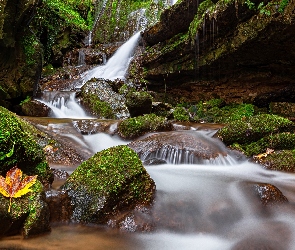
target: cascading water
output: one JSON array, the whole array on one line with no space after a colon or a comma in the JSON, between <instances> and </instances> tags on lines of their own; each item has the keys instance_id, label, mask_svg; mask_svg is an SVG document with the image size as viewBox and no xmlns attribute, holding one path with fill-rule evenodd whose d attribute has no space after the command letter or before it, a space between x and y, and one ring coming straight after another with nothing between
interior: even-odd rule
<instances>
[{"instance_id":1,"label":"cascading water","mask_svg":"<svg viewBox=\"0 0 295 250\"><path fill-rule=\"evenodd\" d=\"M116 52L108 61L105 65L99 66L91 70L84 73L81 78L78 82L74 84L74 87L78 88L82 87L84 83L94 77L97 78L101 78L113 80L116 79L125 79L125 75L128 68L131 60L133 56L136 45L137 46L140 35L140 32L138 32L134 35L116 51ZM67 117L78 118L76 117L85 118L89 117L81 107L75 100L75 93L72 94L69 101L64 101L64 99L58 99L54 101L50 101L40 100L52 109L52 116L59 118L63 117Z\"/></svg>"},{"instance_id":2,"label":"cascading water","mask_svg":"<svg viewBox=\"0 0 295 250\"><path fill-rule=\"evenodd\" d=\"M99 66L91 70L84 73L81 79L83 85L84 83L92 78L101 78L113 80L116 79L125 79L125 75L127 70L129 66L129 64L133 56L136 45L137 47L139 36L140 38L140 32L138 32L134 35L116 51L116 53L110 58L106 64L107 65ZM82 87L80 86L82 85L78 86L76 87Z\"/></svg>"},{"instance_id":3,"label":"cascading water","mask_svg":"<svg viewBox=\"0 0 295 250\"><path fill-rule=\"evenodd\" d=\"M156 184L157 190L155 201L151 210L145 214L145 218L150 218L154 228L153 232L143 233L117 233L101 227L74 225L65 225L53 227L50 234L24 241L17 237L9 237L0 241L0 248L11 249L54 249L58 248L69 249L96 249L100 250L111 249L136 250L140 249L153 250L176 250L180 249L189 250L199 249L206 250L267 249L295 249L295 243L293 235L295 231L295 224L294 219L295 214L294 203L295 199L293 183L295 182L295 176L287 173L266 170L257 164L251 163L246 160L236 161L224 165L206 164L169 164L144 166ZM262 206L260 200L251 193L253 183L270 183L277 186L288 197L289 201L281 206ZM87 137L93 144L93 151L101 150L97 144L101 144L102 148L106 146L127 143L111 136L97 134ZM132 223L133 217L128 217L123 223ZM205 139L210 141L211 136L207 135Z\"/></svg>"}]
</instances>

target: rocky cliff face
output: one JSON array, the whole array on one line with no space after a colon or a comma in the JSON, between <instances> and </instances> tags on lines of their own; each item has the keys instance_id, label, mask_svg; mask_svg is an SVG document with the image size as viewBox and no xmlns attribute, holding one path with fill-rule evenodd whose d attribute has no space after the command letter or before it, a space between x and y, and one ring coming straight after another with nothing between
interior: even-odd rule
<instances>
[{"instance_id":1,"label":"rocky cliff face","mask_svg":"<svg viewBox=\"0 0 295 250\"><path fill-rule=\"evenodd\" d=\"M144 31L142 35L146 45L146 51L137 58L133 66L138 68L135 72L141 72L143 78L148 81L148 87L152 90L164 91L165 85L166 94L170 94L176 97L182 97L191 102L219 97L229 101L255 101L261 106L265 105L266 96L276 96L277 101L284 97L277 94L279 90L283 93L288 92L290 97L294 96L292 85L294 81L295 69L295 56L294 52L295 44L295 28L294 15L295 5L293 1L276 2L272 1L254 1L250 2L240 1L219 1L215 4L210 1L199 2L192 0L186 0L165 11L162 15L159 23ZM181 23L174 21L181 19Z\"/></svg>"},{"instance_id":2,"label":"rocky cliff face","mask_svg":"<svg viewBox=\"0 0 295 250\"><path fill-rule=\"evenodd\" d=\"M29 24L40 1L38 0L26 0L22 1L14 0L5 0L0 2L0 83L0 105L10 108L13 104L17 103L26 96L32 94L36 85L41 69L41 47L39 43L32 44L31 48L32 50L27 52L31 54L31 58L35 62L29 65L27 63L27 56L24 51L24 48L29 41L24 39L25 35L30 34Z\"/></svg>"}]
</instances>

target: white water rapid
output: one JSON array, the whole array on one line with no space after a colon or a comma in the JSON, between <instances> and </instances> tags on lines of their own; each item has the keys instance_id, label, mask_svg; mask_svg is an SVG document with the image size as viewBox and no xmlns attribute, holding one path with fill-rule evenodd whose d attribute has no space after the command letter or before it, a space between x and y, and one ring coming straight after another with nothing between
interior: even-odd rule
<instances>
[{"instance_id":1,"label":"white water rapid","mask_svg":"<svg viewBox=\"0 0 295 250\"><path fill-rule=\"evenodd\" d=\"M153 232L133 233L126 233L114 232L103 227L76 225L65 225L53 226L52 233L22 241L20 237L8 237L0 241L0 249L43 249L48 250L55 249L114 250L118 249L125 250L181 250L233 250L260 249L291 250L295 249L294 233L295 229L295 210L294 206L295 198L294 186L295 180L294 174L266 170L257 164L246 161L237 161L224 165L200 164L168 164L144 166L156 184L157 192L156 199L151 212L146 214L147 218L152 213L154 217L154 228ZM290 201L283 206L262 206L260 200L250 192L252 183L269 183L278 187ZM111 136L98 134L85 137L99 145L93 145L93 151L102 149L106 146L127 143Z\"/></svg>"}]
</instances>

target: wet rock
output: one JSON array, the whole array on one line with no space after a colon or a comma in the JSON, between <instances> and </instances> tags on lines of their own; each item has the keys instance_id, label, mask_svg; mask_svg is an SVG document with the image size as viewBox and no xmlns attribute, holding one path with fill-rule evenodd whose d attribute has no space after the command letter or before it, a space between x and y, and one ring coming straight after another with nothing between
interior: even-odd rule
<instances>
[{"instance_id":1,"label":"wet rock","mask_svg":"<svg viewBox=\"0 0 295 250\"><path fill-rule=\"evenodd\" d=\"M151 113L152 105L152 99L151 95L147 92L142 92L129 92L126 96L126 105L129 111L131 117L134 117L142 115Z\"/></svg>"},{"instance_id":2,"label":"wet rock","mask_svg":"<svg viewBox=\"0 0 295 250\"><path fill-rule=\"evenodd\" d=\"M207 161L205 160L213 159L219 156L227 156L227 150L220 141L203 135L202 133L194 131L173 131L171 132L167 132L159 133L149 136L145 138L134 141L128 144L139 156L144 162L150 159L157 159L166 161L170 163L174 163L178 164L183 163L199 163Z\"/></svg>"},{"instance_id":3,"label":"wet rock","mask_svg":"<svg viewBox=\"0 0 295 250\"><path fill-rule=\"evenodd\" d=\"M81 49L76 49L72 51L67 53L64 57L63 66L72 66L91 65L101 65L106 63L107 58L105 53L101 52L96 49L88 48L83 48Z\"/></svg>"},{"instance_id":4,"label":"wet rock","mask_svg":"<svg viewBox=\"0 0 295 250\"><path fill-rule=\"evenodd\" d=\"M52 190L48 190L45 192L46 196L46 203L48 204L50 213L50 222L69 222L72 215L72 208L70 198L67 193L68 192L57 190L56 190L50 189Z\"/></svg>"},{"instance_id":5,"label":"wet rock","mask_svg":"<svg viewBox=\"0 0 295 250\"><path fill-rule=\"evenodd\" d=\"M117 125L118 121L104 120L96 120L92 119L94 120L79 120L73 121L73 125L80 133L85 135L89 134L93 134L102 132L110 134L114 134L115 133L117 129Z\"/></svg>"},{"instance_id":6,"label":"wet rock","mask_svg":"<svg viewBox=\"0 0 295 250\"><path fill-rule=\"evenodd\" d=\"M155 189L155 184L143 167L141 161L133 150L126 146L117 146L99 152L83 163L72 173L70 177L60 189L67 192L72 204L72 215L71 220L83 223L106 223L114 217L118 212L132 210L138 205L149 205L153 200Z\"/></svg>"},{"instance_id":7,"label":"wet rock","mask_svg":"<svg viewBox=\"0 0 295 250\"><path fill-rule=\"evenodd\" d=\"M27 116L42 117L48 117L51 111L51 110L49 107L42 103L36 100L31 100L27 102L26 102L21 105L21 108L23 115Z\"/></svg>"},{"instance_id":8,"label":"wet rock","mask_svg":"<svg viewBox=\"0 0 295 250\"><path fill-rule=\"evenodd\" d=\"M126 106L125 105L125 98L117 93L113 91L113 90L109 84L109 80L93 78L84 84L81 90L81 94L82 104L88 108L92 113L100 118L117 119L121 119L128 118L130 115Z\"/></svg>"},{"instance_id":9,"label":"wet rock","mask_svg":"<svg viewBox=\"0 0 295 250\"><path fill-rule=\"evenodd\" d=\"M254 191L258 197L259 197L262 204L266 206L276 205L283 204L288 202L288 200L282 193L278 188L273 185L264 183L254 184Z\"/></svg>"}]
</instances>

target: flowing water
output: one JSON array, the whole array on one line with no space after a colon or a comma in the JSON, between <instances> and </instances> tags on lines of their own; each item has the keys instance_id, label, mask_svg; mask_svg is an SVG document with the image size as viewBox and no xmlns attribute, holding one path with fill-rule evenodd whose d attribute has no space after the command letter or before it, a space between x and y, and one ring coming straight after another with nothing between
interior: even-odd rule
<instances>
[{"instance_id":1,"label":"flowing water","mask_svg":"<svg viewBox=\"0 0 295 250\"><path fill-rule=\"evenodd\" d=\"M24 240L19 236L6 237L0 240L0 249L119 249L134 250L142 249L151 250L182 250L198 249L205 250L234 249L295 249L295 205L295 190L294 186L295 178L294 174L265 170L260 165L252 163L245 159L239 160L230 155L230 160L209 161L198 164L187 164L171 159L179 164L168 164L144 166L156 184L157 190L156 198L152 211L154 215L154 230L150 232L143 232L129 233L113 230L107 227L91 225L52 225L52 232L44 235ZM119 78L123 79L135 46L139 37L138 33L131 38L127 47L122 46L115 55L106 65L96 68L85 75L83 82L93 77L102 77L110 79ZM75 94L70 92L61 93L47 93L44 102L53 109L54 116L58 118L71 117L88 118L75 99ZM254 194L250 192L248 187L256 183L267 183L272 184L279 188L288 199L289 203L279 206L263 206ZM72 135L81 148L86 148L94 153L111 146L129 143L110 135L99 133L92 135L77 136ZM215 145L217 140L212 140L212 134L207 131L201 139ZM224 145L218 145L226 150ZM165 154L172 154L172 152L165 152ZM68 169L65 165L62 169Z\"/></svg>"},{"instance_id":2,"label":"flowing water","mask_svg":"<svg viewBox=\"0 0 295 250\"><path fill-rule=\"evenodd\" d=\"M105 65L98 66L84 73L81 77L82 78L70 87L78 89L82 87L86 82L92 78L102 78L111 80L120 79L125 79L126 72L129 66L130 62L132 58L140 36L140 32L137 32L125 43L119 48L116 52L108 61ZM76 99L75 92L71 92L67 90L66 91L54 92L48 91L43 93L40 101L45 104L53 110L51 117L62 118L64 117L69 118L90 118L84 111L81 107ZM80 63L78 64L82 64L82 58Z\"/></svg>"}]
</instances>

